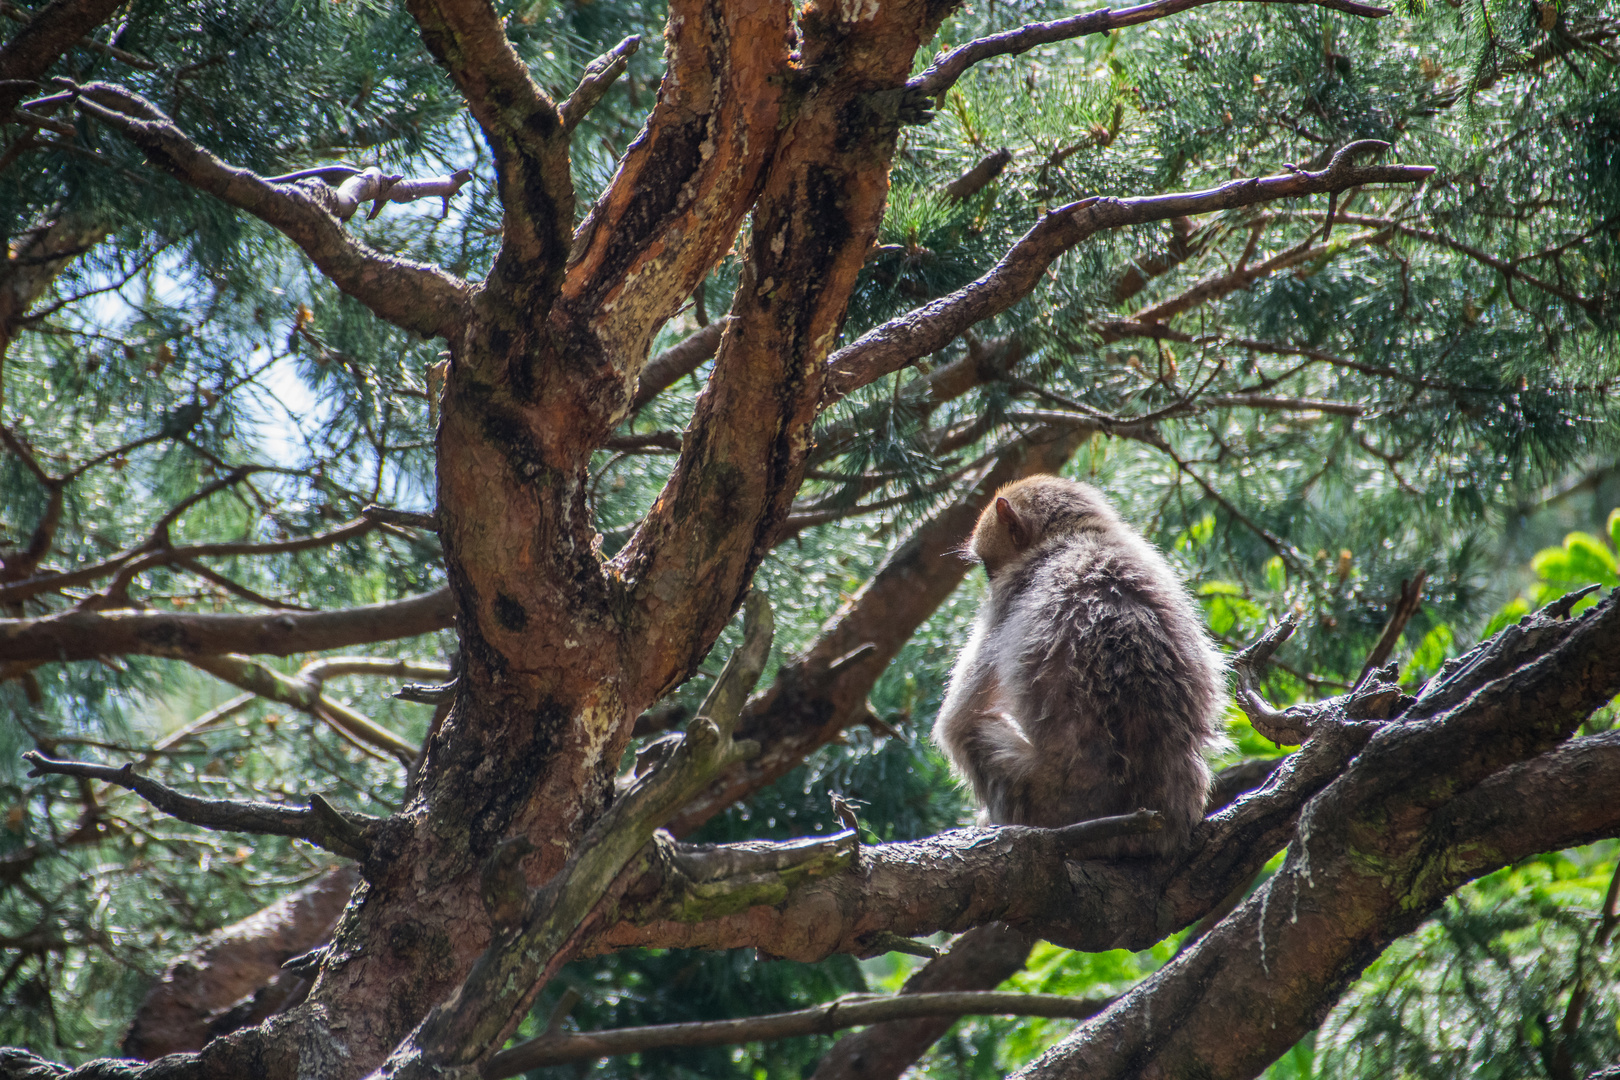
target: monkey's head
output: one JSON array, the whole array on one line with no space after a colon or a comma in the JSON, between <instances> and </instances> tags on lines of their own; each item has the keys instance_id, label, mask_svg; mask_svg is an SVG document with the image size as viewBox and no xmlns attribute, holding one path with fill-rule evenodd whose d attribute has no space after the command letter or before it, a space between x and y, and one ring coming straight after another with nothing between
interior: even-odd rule
<instances>
[{"instance_id":1,"label":"monkey's head","mask_svg":"<svg viewBox=\"0 0 1620 1080\"><path fill-rule=\"evenodd\" d=\"M1087 484L1049 475L1035 475L1000 488L993 503L980 516L968 547L984 565L988 576L993 580L1001 570L1039 548L1049 538L1090 529L1105 530L1121 524L1115 510L1098 490Z\"/></svg>"}]
</instances>

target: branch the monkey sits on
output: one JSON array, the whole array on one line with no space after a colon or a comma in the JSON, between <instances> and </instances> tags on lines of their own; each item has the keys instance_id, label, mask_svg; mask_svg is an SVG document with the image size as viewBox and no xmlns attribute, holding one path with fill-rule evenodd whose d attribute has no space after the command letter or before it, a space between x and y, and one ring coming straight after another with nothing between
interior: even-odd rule
<instances>
[{"instance_id":1,"label":"branch the monkey sits on","mask_svg":"<svg viewBox=\"0 0 1620 1080\"><path fill-rule=\"evenodd\" d=\"M1098 853L1105 856L1162 855L1180 847L1202 815L1211 776L1203 753L1224 741L1218 729L1226 699L1224 661L1211 643L1187 589L1162 555L1122 519L1102 494L1086 484L1043 474L1004 487L978 520L968 548L985 566L991 588L957 662L932 734L994 823L1051 827L1148 808L1167 815L1163 831L1109 841Z\"/></svg>"}]
</instances>

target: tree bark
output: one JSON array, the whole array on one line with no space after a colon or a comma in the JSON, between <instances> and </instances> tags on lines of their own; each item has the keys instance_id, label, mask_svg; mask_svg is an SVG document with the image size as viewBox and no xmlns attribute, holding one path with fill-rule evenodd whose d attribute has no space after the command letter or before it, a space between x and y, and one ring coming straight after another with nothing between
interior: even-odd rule
<instances>
[{"instance_id":1,"label":"tree bark","mask_svg":"<svg viewBox=\"0 0 1620 1080\"><path fill-rule=\"evenodd\" d=\"M313 948L328 935L359 879L353 866L336 869L247 918L216 931L196 947L176 958L147 994L123 1040L122 1049L128 1055L148 1062L168 1054L199 1050L214 1035L213 1024L229 1007L258 991L279 974L282 963Z\"/></svg>"}]
</instances>

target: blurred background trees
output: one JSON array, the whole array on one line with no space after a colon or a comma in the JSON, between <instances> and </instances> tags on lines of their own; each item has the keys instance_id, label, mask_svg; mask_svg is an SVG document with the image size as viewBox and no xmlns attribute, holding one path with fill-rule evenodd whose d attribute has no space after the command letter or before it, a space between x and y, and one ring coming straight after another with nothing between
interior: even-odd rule
<instances>
[{"instance_id":1,"label":"blurred background trees","mask_svg":"<svg viewBox=\"0 0 1620 1080\"><path fill-rule=\"evenodd\" d=\"M1293 165L1316 169L1351 139L1384 139L1401 161L1437 165L1431 182L1104 233L1056 264L1033 296L916 366L852 392L825 416L798 506L758 576L778 613L777 663L801 652L901 541L1013 446L1079 432L1067 470L1098 484L1185 569L1221 642L1235 648L1288 609L1304 620L1267 687L1274 702L1308 699L1352 684L1407 582L1423 594L1396 652L1404 682L1417 683L1484 633L1585 583L1616 584L1616 303L1620 293L1620 19L1601 2L1448 2L1370 22L1311 7L1220 6L982 64L945 94L931 123L903 129L888 211L840 340L979 277L1045 209L1084 197L1196 189ZM127 140L67 111L48 87L5 85L0 210L9 250L0 272L0 601L12 620L77 609L265 612L341 608L430 593L444 584L432 531L361 514L368 503L430 513L438 346L386 326L336 290L265 227L149 169ZM455 640L447 630L359 649L372 663L309 669L313 655L258 660L299 683L268 694L253 672L135 655L72 663L0 661L0 1041L72 1062L114 1052L149 983L177 953L329 871L332 857L300 842L203 833L95 784L24 776L24 749L117 763L132 758L172 785L215 795L308 797L385 815L403 802L406 761L435 710L388 696L402 682L447 676ZM149 97L222 158L269 176L340 161L417 176L472 169L456 198L395 205L351 226L374 244L476 279L486 273L501 233L487 151L411 20L392 6L359 1L225 5L136 1L120 6L52 69L82 82L108 77ZM1432 921L1380 961L1277 1075L1578 1076L1620 1056L1613 947L1615 843L1533 859L1466 888ZM864 827L881 839L918 838L962 821L969 809L926 739L948 667L982 583L972 576L907 642L870 694L872 719L691 835L710 841L835 831L826 792L857 799ZM899 984L908 962L838 958L813 966L732 954L629 952L574 964L535 1007L536 1032L569 992L568 1023L587 1029L758 1013ZM663 8L619 0L502 4L512 41L546 89L564 96L585 64L629 33L650 43L573 137L582 208L607 181L658 90ZM729 257L659 339L669 377L598 456L591 495L605 553L617 550L666 480L737 274ZM608 1060L604 1075L788 1077L809 1073L830 1038ZM1057 1038L1066 1021L964 1020L924 1060L937 1075L998 1076ZM1144 954L1085 955L1040 945L1016 987L1089 996L1119 992L1175 954L1174 939ZM938 46L1078 10L1060 3L990 1L962 9L940 31ZM697 677L646 717L650 734L689 714L708 683ZM1279 753L1233 712L1233 758ZM5 4L0 12L18 34L42 6ZM705 667L712 676L734 643L729 631Z\"/></svg>"}]
</instances>

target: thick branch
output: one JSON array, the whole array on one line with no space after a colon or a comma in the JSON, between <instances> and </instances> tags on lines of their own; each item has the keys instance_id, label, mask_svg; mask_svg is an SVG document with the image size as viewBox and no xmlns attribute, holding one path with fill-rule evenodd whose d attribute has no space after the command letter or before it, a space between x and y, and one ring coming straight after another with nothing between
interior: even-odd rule
<instances>
[{"instance_id":1,"label":"thick branch","mask_svg":"<svg viewBox=\"0 0 1620 1080\"><path fill-rule=\"evenodd\" d=\"M918 42L932 33L945 8L907 2L868 8L829 0L813 0L798 13L801 24L827 27L827 32L807 32L797 56L804 71L838 72L801 98L791 73L774 80L769 69L753 112L768 113L784 95L797 107L782 132L768 131L756 145L774 148L754 209L747 252L714 369L696 408L676 466L657 501L610 567L625 584L624 605L637 616L624 645L644 659L638 682L625 694L635 709L651 703L694 670L767 552L802 480L830 350L882 218L899 127L911 108L902 87ZM790 5L726 4L727 19L752 10L771 21L748 26L753 64L788 64L788 39L772 36L792 24Z\"/></svg>"},{"instance_id":2,"label":"thick branch","mask_svg":"<svg viewBox=\"0 0 1620 1080\"><path fill-rule=\"evenodd\" d=\"M1365 140L1340 149L1327 168L1317 172L1300 171L1261 178L1234 181L1208 191L1129 198L1099 198L1082 200L1047 214L985 276L955 292L875 328L828 358L829 375L822 401L825 405L942 347L971 326L1004 311L1031 293L1049 265L1058 257L1100 230L1251 205L1306 195L1332 193L1367 184L1420 182L1434 171L1428 166L1354 166L1350 160L1355 153L1385 145Z\"/></svg>"},{"instance_id":3,"label":"thick branch","mask_svg":"<svg viewBox=\"0 0 1620 1080\"><path fill-rule=\"evenodd\" d=\"M345 857L360 858L368 843L367 834L375 819L334 808L318 795L312 795L310 808L298 809L271 803L208 799L188 795L134 772L132 764L116 767L50 759L37 751L27 751L22 757L32 765L31 777L53 774L99 780L129 789L164 813L188 823L212 830L297 837Z\"/></svg>"},{"instance_id":4,"label":"thick branch","mask_svg":"<svg viewBox=\"0 0 1620 1080\"><path fill-rule=\"evenodd\" d=\"M507 301L544 308L561 281L573 226L574 194L568 158L569 136L557 106L540 90L506 36L501 17L488 0L409 0L405 6L419 25L425 44L454 80L483 132L494 159L503 218L502 247L486 285L507 295Z\"/></svg>"},{"instance_id":5,"label":"thick branch","mask_svg":"<svg viewBox=\"0 0 1620 1080\"><path fill-rule=\"evenodd\" d=\"M1620 667L1612 663L1620 637L1620 608L1612 596L1578 621L1528 620L1518 636L1502 636L1482 648L1471 678L1458 671L1477 690L1447 712L1424 720L1415 705L1404 719L1384 726L1351 766L1308 806L1283 868L1236 912L1185 953L1022 1074L1029 1077L1102 1078L1184 1074L1237 1078L1253 1076L1306 1032L1368 962L1396 937L1410 930L1459 884L1523 857L1620 833L1620 803L1611 796L1620 780L1620 734L1609 733L1548 749L1620 688ZM1522 650L1533 635L1542 654L1492 679L1484 668Z\"/></svg>"},{"instance_id":6,"label":"thick branch","mask_svg":"<svg viewBox=\"0 0 1620 1080\"><path fill-rule=\"evenodd\" d=\"M212 1035L211 1024L221 1012L277 977L283 962L316 946L327 934L359 880L353 864L337 868L253 914L216 931L167 965L162 976L155 980L136 1013L120 1049L127 1055L150 1061L167 1054L199 1050Z\"/></svg>"},{"instance_id":7,"label":"thick branch","mask_svg":"<svg viewBox=\"0 0 1620 1080\"><path fill-rule=\"evenodd\" d=\"M790 958L812 960L836 951L862 952L864 939L880 931L912 936L1000 919L1076 949L1141 948L1207 913L1293 835L1296 814L1318 792L1339 790L1338 779L1353 759L1354 803L1332 819L1340 832L1351 829L1361 850L1417 842L1391 816L1394 805L1424 816L1497 770L1548 748L1620 688L1620 668L1610 661L1620 640L1620 606L1612 598L1578 621L1536 618L1483 646L1478 657L1442 679L1436 702L1462 695L1444 714L1424 713L1422 697L1397 720L1382 719L1400 703L1376 686L1318 704L1305 747L1272 773L1265 786L1218 812L1200 827L1191 853L1175 866L1086 863L1082 869L1064 870L1055 834L1014 828L958 831L910 844L863 847L858 870L795 887L752 879L695 893L671 858L652 850L619 893L618 923L603 933L596 946L734 947L748 944ZM1257 645L1255 657L1276 646L1280 633Z\"/></svg>"},{"instance_id":8,"label":"thick branch","mask_svg":"<svg viewBox=\"0 0 1620 1080\"><path fill-rule=\"evenodd\" d=\"M447 588L404 600L326 612L225 615L127 611L73 612L33 619L0 619L0 661L73 661L111 655L136 654L188 659L235 652L280 655L347 647L426 634L450 627L454 608Z\"/></svg>"},{"instance_id":9,"label":"thick branch","mask_svg":"<svg viewBox=\"0 0 1620 1080\"><path fill-rule=\"evenodd\" d=\"M261 219L294 241L332 282L389 322L428 337L451 336L467 315L468 285L436 267L379 252L351 237L334 215L335 199L325 185L274 185L248 170L232 167L192 141L173 121L144 98L111 84L91 83L76 89L78 108L117 129L145 152L152 163L177 179Z\"/></svg>"},{"instance_id":10,"label":"thick branch","mask_svg":"<svg viewBox=\"0 0 1620 1080\"><path fill-rule=\"evenodd\" d=\"M951 943L947 952L914 971L905 982L901 994L962 990L992 990L1023 967L1035 938L1001 923L990 923L966 932ZM882 1023L842 1038L819 1062L813 1080L897 1080L954 1023L954 1016ZM1217 774L1209 799L1210 813L1226 808L1238 796L1261 785L1286 761L1279 759L1244 761ZM1230 842L1225 836L1215 843Z\"/></svg>"},{"instance_id":11,"label":"thick branch","mask_svg":"<svg viewBox=\"0 0 1620 1080\"><path fill-rule=\"evenodd\" d=\"M858 863L843 872L796 877L750 874L708 882L692 882L666 845L649 848L615 890L614 921L593 942L592 950L638 946L693 948L755 947L776 956L808 962L841 952L868 956L878 935L920 936L944 930L956 932L997 920L1030 930L1058 944L1095 951L1140 942L1139 948L1164 936L1153 910L1141 900L1162 890L1163 869L1150 865L1086 863L1083 876L1066 860L1085 857L1085 843L1076 844L1061 831L1011 827L956 830L915 842L860 846Z\"/></svg>"},{"instance_id":12,"label":"thick branch","mask_svg":"<svg viewBox=\"0 0 1620 1080\"><path fill-rule=\"evenodd\" d=\"M626 150L614 177L578 229L560 304L572 321L590 328L619 377L632 386L655 333L678 310L728 248L759 191L780 133L791 11L785 0L760 0L745 4L711 0L677 0L670 4L665 46L668 65L654 109L641 133Z\"/></svg>"}]
</instances>

